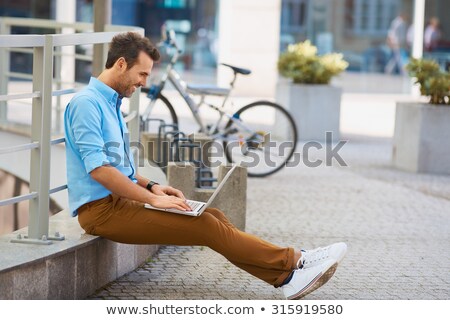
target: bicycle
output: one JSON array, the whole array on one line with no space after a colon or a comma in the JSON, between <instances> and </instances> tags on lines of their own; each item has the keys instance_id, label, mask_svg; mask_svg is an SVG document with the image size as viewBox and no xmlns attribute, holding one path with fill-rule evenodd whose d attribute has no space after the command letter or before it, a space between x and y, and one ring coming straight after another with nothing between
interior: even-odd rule
<instances>
[{"instance_id":1,"label":"bicycle","mask_svg":"<svg viewBox=\"0 0 450 320\"><path fill-rule=\"evenodd\" d=\"M264 100L256 101L244 106L231 114L223 111L233 89L238 75L250 75L250 70L226 64L220 64L231 69L234 75L229 88L206 85L186 85L174 68L179 57L182 52L175 41L175 33L171 31L167 33L167 37L157 45L168 53L170 60L159 82L140 89L146 94L150 101L145 111L141 117L144 131L150 132L150 122L155 119L151 115L158 109L158 119L163 117L163 122L172 127L178 127L178 116L170 101L162 92L167 82L170 82L186 103L199 127L199 131L214 140L221 140L227 161L232 163L236 162L246 166L248 175L252 177L263 177L274 173L283 168L293 155L297 142L297 129L291 115L283 107L276 103ZM198 110L204 105L219 113L215 123L206 126ZM219 97L223 99L220 108L205 101L207 96ZM200 97L200 102L195 102L192 95Z\"/></svg>"}]
</instances>

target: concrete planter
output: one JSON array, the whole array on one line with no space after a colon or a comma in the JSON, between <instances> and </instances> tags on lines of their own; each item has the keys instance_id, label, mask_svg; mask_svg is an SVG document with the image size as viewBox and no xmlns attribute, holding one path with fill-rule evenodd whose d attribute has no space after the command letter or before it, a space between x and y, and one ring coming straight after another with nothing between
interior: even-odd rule
<instances>
[{"instance_id":1,"label":"concrete planter","mask_svg":"<svg viewBox=\"0 0 450 320\"><path fill-rule=\"evenodd\" d=\"M450 174L450 106L440 105L433 105L421 103L397 103L396 110L395 127L393 147L393 165L397 168L412 172L423 173Z\"/></svg>"},{"instance_id":2,"label":"concrete planter","mask_svg":"<svg viewBox=\"0 0 450 320\"><path fill-rule=\"evenodd\" d=\"M294 84L286 79L283 79L277 84L276 101L289 110L295 120L299 136L299 140L306 141L325 141L326 136L326 132L332 132L333 141L339 140L340 136L339 128L340 122L340 105L342 92L341 88L330 86L332 85L312 85Z\"/></svg>"}]
</instances>

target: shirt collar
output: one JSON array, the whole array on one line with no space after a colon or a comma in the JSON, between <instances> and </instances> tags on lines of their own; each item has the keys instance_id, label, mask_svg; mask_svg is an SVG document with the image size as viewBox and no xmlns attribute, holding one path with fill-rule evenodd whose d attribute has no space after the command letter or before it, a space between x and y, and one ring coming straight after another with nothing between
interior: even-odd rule
<instances>
[{"instance_id":1,"label":"shirt collar","mask_svg":"<svg viewBox=\"0 0 450 320\"><path fill-rule=\"evenodd\" d=\"M107 85L103 82L94 77L91 77L89 83L90 86L92 86L102 94L106 99L106 100L110 102L112 106L116 107L120 107L122 100L122 96L121 96L113 89Z\"/></svg>"}]
</instances>

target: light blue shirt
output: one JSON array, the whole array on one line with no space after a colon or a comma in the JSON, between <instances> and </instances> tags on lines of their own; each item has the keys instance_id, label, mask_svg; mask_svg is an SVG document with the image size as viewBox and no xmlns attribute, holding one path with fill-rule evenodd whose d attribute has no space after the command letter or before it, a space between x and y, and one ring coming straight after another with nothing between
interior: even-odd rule
<instances>
[{"instance_id":1,"label":"light blue shirt","mask_svg":"<svg viewBox=\"0 0 450 320\"><path fill-rule=\"evenodd\" d=\"M117 92L102 82L92 77L88 86L74 96L66 108L64 117L66 145L67 179L69 198L69 206L72 216L76 216L78 208L84 204L108 196L112 192L90 177L90 172L100 166L109 165L115 167L122 173L136 183L133 156L130 152L128 131L120 110L122 99Z\"/></svg>"}]
</instances>

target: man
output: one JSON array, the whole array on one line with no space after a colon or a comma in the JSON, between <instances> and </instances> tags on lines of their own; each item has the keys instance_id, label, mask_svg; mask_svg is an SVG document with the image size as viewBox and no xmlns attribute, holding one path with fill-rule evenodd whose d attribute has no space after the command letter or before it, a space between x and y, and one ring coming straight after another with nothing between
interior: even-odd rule
<instances>
[{"instance_id":1,"label":"man","mask_svg":"<svg viewBox=\"0 0 450 320\"><path fill-rule=\"evenodd\" d=\"M439 19L436 17L432 17L429 22L424 32L424 45L425 51L426 51L430 52L435 50L438 46L442 35L440 29L439 25L440 23Z\"/></svg>"},{"instance_id":2,"label":"man","mask_svg":"<svg viewBox=\"0 0 450 320\"><path fill-rule=\"evenodd\" d=\"M391 74L398 70L399 74L406 75L405 65L406 65L408 59L407 44L407 32L408 28L405 14L400 14L392 21L390 27L388 31L386 42L391 50L391 56L385 67L385 73Z\"/></svg>"},{"instance_id":3,"label":"man","mask_svg":"<svg viewBox=\"0 0 450 320\"><path fill-rule=\"evenodd\" d=\"M220 210L209 208L199 217L165 213L144 208L144 202L156 207L189 210L182 192L174 188L157 184L137 174L133 164L133 158L130 152L127 131L120 109L122 98L131 96L138 87L145 85L155 60L159 60L159 53L149 40L135 33L130 32L115 36L111 43L104 71L97 78L91 78L89 85L73 97L65 112L66 154L70 210L73 216L78 215L79 223L87 233L104 237L117 242L133 244L200 245L207 246L221 254L238 267L276 287L282 287L284 295L290 299L298 299L318 288L330 279L346 252L346 244L339 243L323 248L303 251L279 247L239 230L232 225ZM105 147L106 143L118 146L115 151ZM117 153L121 160L117 163Z\"/></svg>"}]
</instances>

